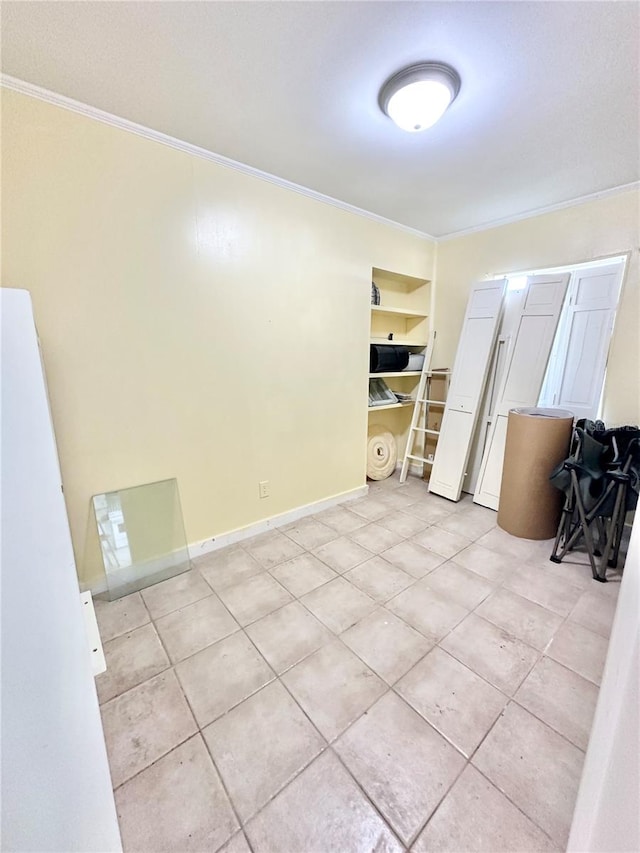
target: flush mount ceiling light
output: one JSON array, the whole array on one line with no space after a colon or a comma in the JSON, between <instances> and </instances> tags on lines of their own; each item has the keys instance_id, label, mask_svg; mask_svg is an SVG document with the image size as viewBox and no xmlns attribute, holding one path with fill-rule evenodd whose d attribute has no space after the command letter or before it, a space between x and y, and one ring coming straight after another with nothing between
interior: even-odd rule
<instances>
[{"instance_id":1,"label":"flush mount ceiling light","mask_svg":"<svg viewBox=\"0 0 640 853\"><path fill-rule=\"evenodd\" d=\"M454 69L445 64L434 62L427 62L410 66L398 72L388 79L381 89L378 101L383 112L391 118L398 127L409 132L417 132L427 129L437 122L457 95L460 88L460 77Z\"/></svg>"}]
</instances>

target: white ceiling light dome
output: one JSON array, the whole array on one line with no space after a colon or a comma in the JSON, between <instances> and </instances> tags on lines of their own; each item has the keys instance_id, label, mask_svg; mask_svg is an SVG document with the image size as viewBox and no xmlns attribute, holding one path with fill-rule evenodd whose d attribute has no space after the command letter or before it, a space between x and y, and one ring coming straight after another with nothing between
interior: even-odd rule
<instances>
[{"instance_id":1,"label":"white ceiling light dome","mask_svg":"<svg viewBox=\"0 0 640 853\"><path fill-rule=\"evenodd\" d=\"M434 62L426 62L413 65L401 70L388 79L380 91L379 104L383 112L391 118L398 127L409 132L418 132L433 126L442 116L459 92L461 80L456 71L446 64Z\"/></svg>"}]
</instances>

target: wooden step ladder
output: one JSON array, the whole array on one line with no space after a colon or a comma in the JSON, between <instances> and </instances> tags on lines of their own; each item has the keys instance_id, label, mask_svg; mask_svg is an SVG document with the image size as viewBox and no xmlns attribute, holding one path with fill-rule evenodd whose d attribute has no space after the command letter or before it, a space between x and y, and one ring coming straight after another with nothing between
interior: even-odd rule
<instances>
[{"instance_id":1,"label":"wooden step ladder","mask_svg":"<svg viewBox=\"0 0 640 853\"><path fill-rule=\"evenodd\" d=\"M447 391L451 371L447 369L431 370L431 364L436 334L434 330L430 336L426 350L424 363L416 394L413 413L400 475L400 483L405 483L411 461L421 462L428 465L433 464L433 458L426 458L414 452L414 445L419 435L423 436L423 442L427 435L439 436L440 430L427 429L429 407L432 406L444 409L445 401L432 399L431 390L431 380L436 377L445 377Z\"/></svg>"}]
</instances>

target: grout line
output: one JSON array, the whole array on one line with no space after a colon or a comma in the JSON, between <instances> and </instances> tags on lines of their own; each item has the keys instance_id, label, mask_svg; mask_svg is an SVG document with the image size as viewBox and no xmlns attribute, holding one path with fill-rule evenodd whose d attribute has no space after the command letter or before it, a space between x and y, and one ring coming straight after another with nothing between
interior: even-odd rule
<instances>
[{"instance_id":1,"label":"grout line","mask_svg":"<svg viewBox=\"0 0 640 853\"><path fill-rule=\"evenodd\" d=\"M410 845L403 842L398 831L393 826L391 822L382 812L373 799L359 781L346 764L338 752L332 747L338 738L328 747L332 753L352 780L376 813L378 814L384 825L391 833L394 838L397 839L400 845L403 849L408 850ZM344 734L347 730L341 734Z\"/></svg>"}]
</instances>

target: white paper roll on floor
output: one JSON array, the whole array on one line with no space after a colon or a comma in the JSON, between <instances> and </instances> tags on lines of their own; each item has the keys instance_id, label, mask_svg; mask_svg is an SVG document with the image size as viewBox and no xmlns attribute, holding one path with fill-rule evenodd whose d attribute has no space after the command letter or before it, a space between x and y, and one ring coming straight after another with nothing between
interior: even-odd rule
<instances>
[{"instance_id":1,"label":"white paper roll on floor","mask_svg":"<svg viewBox=\"0 0 640 853\"><path fill-rule=\"evenodd\" d=\"M374 480L380 480L388 478L395 470L397 459L397 452L396 443L393 435L387 428L377 425L370 425L368 433L367 456L367 478Z\"/></svg>"}]
</instances>

